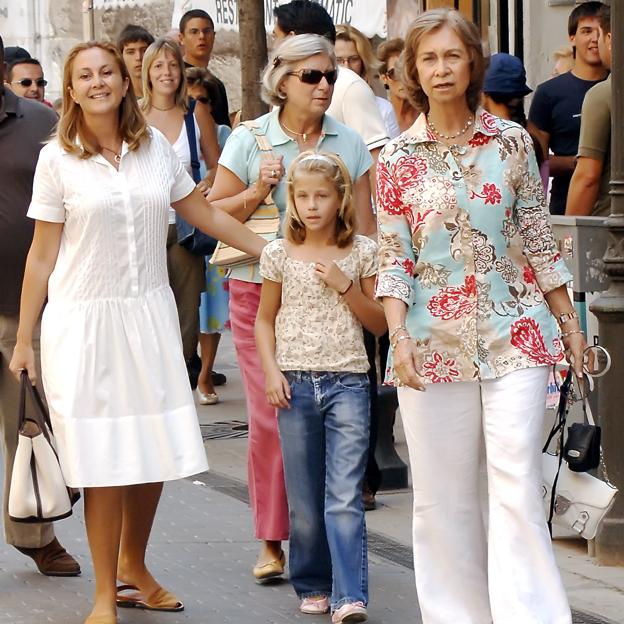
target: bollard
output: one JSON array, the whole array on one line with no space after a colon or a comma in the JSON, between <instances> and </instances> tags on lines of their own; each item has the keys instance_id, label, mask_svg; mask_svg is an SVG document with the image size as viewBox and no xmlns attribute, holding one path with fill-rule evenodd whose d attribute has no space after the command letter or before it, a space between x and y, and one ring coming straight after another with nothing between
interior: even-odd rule
<instances>
[{"instance_id":1,"label":"bollard","mask_svg":"<svg viewBox=\"0 0 624 624\"><path fill-rule=\"evenodd\" d=\"M375 458L381 472L381 481L380 490L408 489L408 468L396 451L394 444L394 427L398 405L396 389L388 386L380 386L378 393L378 410L379 414L377 443L375 451Z\"/></svg>"}]
</instances>

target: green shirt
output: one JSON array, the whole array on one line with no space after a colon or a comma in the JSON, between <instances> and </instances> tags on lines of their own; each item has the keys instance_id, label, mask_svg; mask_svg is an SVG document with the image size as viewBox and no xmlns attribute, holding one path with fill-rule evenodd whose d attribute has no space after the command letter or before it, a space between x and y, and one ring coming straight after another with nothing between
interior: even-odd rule
<instances>
[{"instance_id":1,"label":"green shirt","mask_svg":"<svg viewBox=\"0 0 624 624\"><path fill-rule=\"evenodd\" d=\"M610 142L611 128L611 96L612 90L611 75L606 80L592 87L587 93L583 102L578 156L585 157L603 162L599 193L592 211L592 216L606 216L610 214L611 199L609 195L611 171L611 146Z\"/></svg>"},{"instance_id":2,"label":"green shirt","mask_svg":"<svg viewBox=\"0 0 624 624\"><path fill-rule=\"evenodd\" d=\"M372 166L372 158L361 137L353 130L325 114L323 119L322 132L317 148L320 152L332 152L338 154L344 161L354 183ZM218 163L232 172L248 187L258 179L261 153L258 148L255 137L247 127L239 125L232 133L226 142ZM276 155L284 155L283 164L286 169L299 153L299 145L283 131L278 119L279 108L258 118L260 132L266 135ZM232 268L229 278L250 282L262 283L257 263L249 266ZM287 195L285 175L273 191L273 198L279 210L282 224L286 209Z\"/></svg>"}]
</instances>

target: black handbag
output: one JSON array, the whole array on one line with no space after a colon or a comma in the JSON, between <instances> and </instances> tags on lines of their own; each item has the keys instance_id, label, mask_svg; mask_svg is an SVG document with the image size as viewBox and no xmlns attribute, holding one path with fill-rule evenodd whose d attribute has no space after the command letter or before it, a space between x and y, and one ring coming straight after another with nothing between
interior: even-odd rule
<instances>
[{"instance_id":1,"label":"black handbag","mask_svg":"<svg viewBox=\"0 0 624 624\"><path fill-rule=\"evenodd\" d=\"M191 253L195 255L206 256L211 256L217 245L217 240L198 229L193 226L176 213L177 242ZM189 99L189 107L184 117L185 125L189 144L192 174L194 180L196 184L201 181L199 157L198 157L194 118L195 100Z\"/></svg>"},{"instance_id":2,"label":"black handbag","mask_svg":"<svg viewBox=\"0 0 624 624\"><path fill-rule=\"evenodd\" d=\"M598 468L600 462L601 426L582 423L574 423L568 429L568 435L564 446L563 455L570 469L575 472L586 472Z\"/></svg>"}]
</instances>

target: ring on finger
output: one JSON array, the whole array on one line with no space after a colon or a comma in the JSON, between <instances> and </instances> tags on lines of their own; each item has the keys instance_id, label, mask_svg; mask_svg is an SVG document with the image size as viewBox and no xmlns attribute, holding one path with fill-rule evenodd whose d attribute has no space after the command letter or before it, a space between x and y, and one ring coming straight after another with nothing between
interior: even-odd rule
<instances>
[{"instance_id":1,"label":"ring on finger","mask_svg":"<svg viewBox=\"0 0 624 624\"><path fill-rule=\"evenodd\" d=\"M271 177L275 178L277 174L276 170L274 169L272 169L271 172Z\"/></svg>"}]
</instances>

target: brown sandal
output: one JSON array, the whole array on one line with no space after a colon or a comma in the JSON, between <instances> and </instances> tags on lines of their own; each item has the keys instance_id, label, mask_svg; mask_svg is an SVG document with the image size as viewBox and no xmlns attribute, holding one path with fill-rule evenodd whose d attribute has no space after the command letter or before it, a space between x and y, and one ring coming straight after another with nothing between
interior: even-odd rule
<instances>
[{"instance_id":1,"label":"brown sandal","mask_svg":"<svg viewBox=\"0 0 624 624\"><path fill-rule=\"evenodd\" d=\"M133 585L121 585L117 587L117 596L116 603L119 608L136 608L146 610L168 612L179 612L184 610L184 605L175 595L161 587L145 598L140 593L139 588ZM133 591L137 593L128 595L123 593L129 591Z\"/></svg>"}]
</instances>

